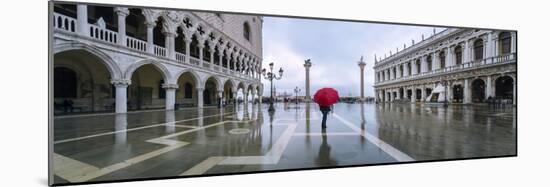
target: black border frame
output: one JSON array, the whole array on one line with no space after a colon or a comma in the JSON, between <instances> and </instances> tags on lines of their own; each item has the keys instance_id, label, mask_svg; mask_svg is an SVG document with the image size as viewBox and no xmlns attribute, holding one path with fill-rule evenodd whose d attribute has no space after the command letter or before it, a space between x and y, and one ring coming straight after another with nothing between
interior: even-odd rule
<instances>
[{"instance_id":1,"label":"black border frame","mask_svg":"<svg viewBox=\"0 0 550 187\"><path fill-rule=\"evenodd\" d=\"M50 0L47 1L48 9L48 35L47 39L48 43L48 92L47 96L48 104L48 179L48 186L66 186L110 183L131 182L154 180L177 179L222 176L228 176L248 174L259 174L285 172L300 171L317 170L336 169L357 167L374 166L394 165L424 163L438 162L459 161L500 158L518 157L518 112L519 99L518 90L519 86L518 61L519 56L518 43L518 30L504 29L498 29L482 27L466 27L442 25L420 24L397 22L392 22L363 20L317 17L282 15L273 14L253 13L196 9L174 8L170 8L154 6L143 6L116 4L98 3ZM53 97L53 28L52 24L53 6L54 3L76 4L82 4L98 6L122 6L130 8L150 8L168 10L193 11L198 12L216 13L242 15L263 16L285 18L290 18L332 21L339 21L359 23L369 23L395 25L420 26L429 27L439 27L473 29L495 30L512 32L516 33L515 41L516 45L516 80L516 105L512 107L516 107L515 118L516 116L515 132L515 154L481 157L458 158L448 159L413 161L385 163L365 164L307 168L283 169L255 171L238 172L214 174L209 174L178 176L139 178L125 179L102 181L67 183L58 184L54 183L53 162L52 158L53 148Z\"/></svg>"}]
</instances>

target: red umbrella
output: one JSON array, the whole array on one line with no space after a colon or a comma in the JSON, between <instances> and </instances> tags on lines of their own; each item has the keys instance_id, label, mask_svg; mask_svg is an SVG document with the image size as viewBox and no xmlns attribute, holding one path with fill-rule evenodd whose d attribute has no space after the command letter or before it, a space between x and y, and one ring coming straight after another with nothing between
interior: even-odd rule
<instances>
[{"instance_id":1,"label":"red umbrella","mask_svg":"<svg viewBox=\"0 0 550 187\"><path fill-rule=\"evenodd\" d=\"M322 88L315 93L314 97L314 101L317 103L321 106L329 106L339 101L339 95L338 93L335 89L331 88Z\"/></svg>"}]
</instances>

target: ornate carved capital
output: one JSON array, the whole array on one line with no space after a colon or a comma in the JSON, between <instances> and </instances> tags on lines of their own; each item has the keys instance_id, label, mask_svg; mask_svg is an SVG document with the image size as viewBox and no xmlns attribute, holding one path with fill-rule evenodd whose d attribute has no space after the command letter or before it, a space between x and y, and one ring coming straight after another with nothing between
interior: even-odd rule
<instances>
[{"instance_id":1,"label":"ornate carved capital","mask_svg":"<svg viewBox=\"0 0 550 187\"><path fill-rule=\"evenodd\" d=\"M127 79L113 79L112 81L111 79L111 84L112 84L116 87L126 87L131 84L131 80Z\"/></svg>"},{"instance_id":2,"label":"ornate carved capital","mask_svg":"<svg viewBox=\"0 0 550 187\"><path fill-rule=\"evenodd\" d=\"M162 88L167 89L178 89L179 86L176 84L162 84Z\"/></svg>"},{"instance_id":3,"label":"ornate carved capital","mask_svg":"<svg viewBox=\"0 0 550 187\"><path fill-rule=\"evenodd\" d=\"M129 15L129 9L125 7L115 7L114 10L117 14L117 15L126 17L127 16Z\"/></svg>"}]
</instances>

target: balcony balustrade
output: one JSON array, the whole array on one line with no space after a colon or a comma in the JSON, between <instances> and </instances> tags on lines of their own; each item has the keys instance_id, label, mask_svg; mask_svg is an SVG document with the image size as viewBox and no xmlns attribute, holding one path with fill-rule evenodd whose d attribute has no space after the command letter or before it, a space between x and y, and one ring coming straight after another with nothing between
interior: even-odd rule
<instances>
[{"instance_id":1,"label":"balcony balustrade","mask_svg":"<svg viewBox=\"0 0 550 187\"><path fill-rule=\"evenodd\" d=\"M176 61L183 63L185 62L185 55L181 53L177 52L175 52Z\"/></svg>"},{"instance_id":2,"label":"balcony balustrade","mask_svg":"<svg viewBox=\"0 0 550 187\"><path fill-rule=\"evenodd\" d=\"M147 42L141 40L128 36L126 36L126 46L129 48L135 49L139 51L146 52L147 50Z\"/></svg>"},{"instance_id":3,"label":"balcony balustrade","mask_svg":"<svg viewBox=\"0 0 550 187\"><path fill-rule=\"evenodd\" d=\"M116 44L117 42L117 37L118 33L105 29L103 29L97 26L89 24L89 36L93 38L112 43Z\"/></svg>"},{"instance_id":4,"label":"balcony balustrade","mask_svg":"<svg viewBox=\"0 0 550 187\"><path fill-rule=\"evenodd\" d=\"M83 36L91 38L112 44L118 45L117 40L121 39L117 32L112 31L107 29L103 29L95 25L89 24L89 30ZM76 29L78 25L77 19L57 13L53 13L53 28L57 30L61 30L67 32L75 33L78 31ZM251 76L244 76L236 71L232 71L226 68L216 65L211 64L205 61L202 64L203 69L214 72L220 72L227 75L232 76L243 78L251 80L256 80ZM147 42L130 36L125 36L126 43L125 46L127 49L140 51L147 55L152 55L149 53L147 53ZM167 57L167 52L166 48L160 46L154 45L153 48L153 55L160 57ZM185 59L186 55L175 51L175 57L174 61L181 63L185 63ZM190 56L189 60L189 64L200 68L200 59Z\"/></svg>"},{"instance_id":5,"label":"balcony balustrade","mask_svg":"<svg viewBox=\"0 0 550 187\"><path fill-rule=\"evenodd\" d=\"M381 81L375 84L378 85L383 85L398 82L426 77L450 73L472 69L476 68L480 68L491 65L495 64L516 63L516 53L509 53L511 54L506 54L493 57L489 57L481 60L475 60L470 62L464 63L457 65L438 69L426 72L424 72L410 76L402 77L395 79Z\"/></svg>"},{"instance_id":6,"label":"balcony balustrade","mask_svg":"<svg viewBox=\"0 0 550 187\"><path fill-rule=\"evenodd\" d=\"M55 14L54 12L53 22L53 27L58 29L65 30L71 32L76 32L76 28L77 20L74 18L69 17L61 14Z\"/></svg>"}]
</instances>

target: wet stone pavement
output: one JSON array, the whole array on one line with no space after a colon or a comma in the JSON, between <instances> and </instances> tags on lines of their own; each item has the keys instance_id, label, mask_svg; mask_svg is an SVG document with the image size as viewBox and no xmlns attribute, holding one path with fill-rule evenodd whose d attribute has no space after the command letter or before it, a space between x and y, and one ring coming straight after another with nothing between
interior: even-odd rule
<instances>
[{"instance_id":1,"label":"wet stone pavement","mask_svg":"<svg viewBox=\"0 0 550 187\"><path fill-rule=\"evenodd\" d=\"M107 114L55 117L54 122L54 163L55 183L62 183L150 178L274 170L388 163L516 155L516 108L490 108L486 106L462 105L451 105L447 107L435 104L337 104L328 117L326 131L320 128L322 114L316 104L289 104L286 108L282 103L276 105L276 113L267 112L268 104L231 107L227 107L222 110L216 108L194 109L185 109L174 111L147 111L125 114Z\"/></svg>"}]
</instances>

